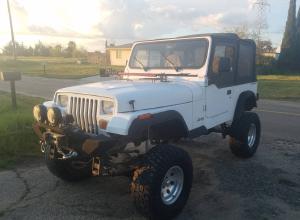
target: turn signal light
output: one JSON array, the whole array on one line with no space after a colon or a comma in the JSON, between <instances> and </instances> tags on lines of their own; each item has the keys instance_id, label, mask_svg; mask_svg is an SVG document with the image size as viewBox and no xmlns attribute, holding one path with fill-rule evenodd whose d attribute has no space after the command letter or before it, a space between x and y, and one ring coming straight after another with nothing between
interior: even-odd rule
<instances>
[{"instance_id":1,"label":"turn signal light","mask_svg":"<svg viewBox=\"0 0 300 220\"><path fill-rule=\"evenodd\" d=\"M140 120L147 120L152 118L152 114L148 113L147 114L139 115L138 118Z\"/></svg>"},{"instance_id":2,"label":"turn signal light","mask_svg":"<svg viewBox=\"0 0 300 220\"><path fill-rule=\"evenodd\" d=\"M104 131L107 127L108 123L108 121L101 119L99 121L99 125L100 129L104 129Z\"/></svg>"}]
</instances>

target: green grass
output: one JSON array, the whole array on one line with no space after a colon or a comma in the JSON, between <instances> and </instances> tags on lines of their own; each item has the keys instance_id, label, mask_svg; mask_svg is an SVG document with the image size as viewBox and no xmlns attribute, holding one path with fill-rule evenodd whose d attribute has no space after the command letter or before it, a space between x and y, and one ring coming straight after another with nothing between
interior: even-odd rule
<instances>
[{"instance_id":1,"label":"green grass","mask_svg":"<svg viewBox=\"0 0 300 220\"><path fill-rule=\"evenodd\" d=\"M267 75L265 76L258 76L258 90L261 98L264 99L287 100L285 101L300 101L300 76L295 76L273 75Z\"/></svg>"},{"instance_id":2,"label":"green grass","mask_svg":"<svg viewBox=\"0 0 300 220\"><path fill-rule=\"evenodd\" d=\"M300 74L298 75L258 75L258 80L266 80L283 81L300 81Z\"/></svg>"},{"instance_id":3,"label":"green grass","mask_svg":"<svg viewBox=\"0 0 300 220\"><path fill-rule=\"evenodd\" d=\"M77 58L50 57L18 57L16 61L13 60L12 57L4 56L0 56L0 71L17 71L27 75L36 76L40 76L52 78L68 78L72 79L76 78L80 78L97 75L101 66L97 64L77 64ZM112 67L120 72L123 68L121 67ZM44 72L44 63L46 68L45 74Z\"/></svg>"},{"instance_id":4,"label":"green grass","mask_svg":"<svg viewBox=\"0 0 300 220\"><path fill-rule=\"evenodd\" d=\"M40 155L38 143L38 139L34 133L32 127L33 122L32 113L32 109L34 105L42 102L42 99L38 98L34 98L25 96L17 96L18 110L12 110L10 97L8 93L0 92L0 169L12 167L17 161L25 157L30 157Z\"/></svg>"}]
</instances>

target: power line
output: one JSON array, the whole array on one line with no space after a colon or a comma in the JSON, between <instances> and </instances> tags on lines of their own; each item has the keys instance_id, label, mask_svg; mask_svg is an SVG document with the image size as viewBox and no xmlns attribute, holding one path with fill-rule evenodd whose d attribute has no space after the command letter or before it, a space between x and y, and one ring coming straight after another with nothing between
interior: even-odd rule
<instances>
[{"instance_id":1,"label":"power line","mask_svg":"<svg viewBox=\"0 0 300 220\"><path fill-rule=\"evenodd\" d=\"M257 62L260 63L261 63L262 45L262 36L264 32L268 29L267 12L268 9L270 9L270 5L267 0L256 0L254 3L254 7L257 11L256 28L257 42L257 54L258 54L257 58Z\"/></svg>"}]
</instances>

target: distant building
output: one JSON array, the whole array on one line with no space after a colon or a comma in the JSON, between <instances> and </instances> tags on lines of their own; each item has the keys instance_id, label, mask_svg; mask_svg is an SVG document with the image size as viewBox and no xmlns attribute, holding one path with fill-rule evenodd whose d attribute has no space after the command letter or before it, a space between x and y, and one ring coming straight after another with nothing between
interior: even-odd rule
<instances>
[{"instance_id":1,"label":"distant building","mask_svg":"<svg viewBox=\"0 0 300 220\"><path fill-rule=\"evenodd\" d=\"M265 52L261 54L263 55L262 56L266 57L267 58L274 58L276 60L280 59L279 58L280 53L274 52Z\"/></svg>"},{"instance_id":2,"label":"distant building","mask_svg":"<svg viewBox=\"0 0 300 220\"><path fill-rule=\"evenodd\" d=\"M113 66L125 66L127 61L128 61L131 51L132 44L125 44L123 45L115 46L111 46L107 47L107 53L109 54L110 64Z\"/></svg>"},{"instance_id":3,"label":"distant building","mask_svg":"<svg viewBox=\"0 0 300 220\"><path fill-rule=\"evenodd\" d=\"M262 55L264 57L268 58L272 58L276 60L278 60L281 52L281 47L279 46L276 50L267 52L263 52Z\"/></svg>"}]
</instances>

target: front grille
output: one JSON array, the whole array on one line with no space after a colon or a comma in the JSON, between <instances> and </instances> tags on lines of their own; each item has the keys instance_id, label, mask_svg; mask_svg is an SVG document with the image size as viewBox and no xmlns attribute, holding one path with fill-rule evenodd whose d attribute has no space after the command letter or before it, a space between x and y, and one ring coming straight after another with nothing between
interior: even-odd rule
<instances>
[{"instance_id":1,"label":"front grille","mask_svg":"<svg viewBox=\"0 0 300 220\"><path fill-rule=\"evenodd\" d=\"M95 99L78 97L74 97L72 96L70 100L70 112L73 116L76 124L84 131L88 133L94 134L98 134L97 117L98 107L99 101Z\"/></svg>"}]
</instances>

